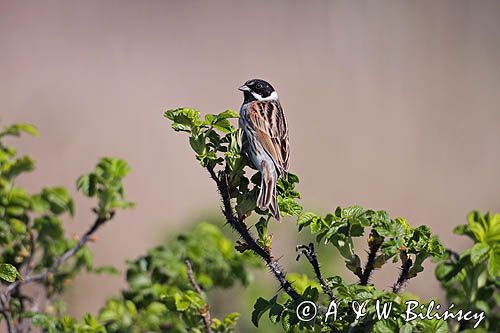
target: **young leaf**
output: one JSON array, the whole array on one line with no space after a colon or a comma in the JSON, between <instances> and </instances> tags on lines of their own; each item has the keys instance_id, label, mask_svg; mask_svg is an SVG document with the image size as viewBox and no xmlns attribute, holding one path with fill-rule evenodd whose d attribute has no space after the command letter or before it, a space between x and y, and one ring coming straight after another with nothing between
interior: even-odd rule
<instances>
[{"instance_id":1,"label":"young leaf","mask_svg":"<svg viewBox=\"0 0 500 333\"><path fill-rule=\"evenodd\" d=\"M499 278L500 276L500 246L498 243L490 252L489 262L488 263L488 271L491 276L495 279Z\"/></svg>"},{"instance_id":2,"label":"young leaf","mask_svg":"<svg viewBox=\"0 0 500 333\"><path fill-rule=\"evenodd\" d=\"M485 259L487 254L491 247L487 244L481 243L476 243L471 249L471 260L473 264L477 264L481 262Z\"/></svg>"},{"instance_id":3,"label":"young leaf","mask_svg":"<svg viewBox=\"0 0 500 333\"><path fill-rule=\"evenodd\" d=\"M0 279L1 279L7 282L12 283L18 278L22 279L21 276L17 270L13 265L5 263L1 263L0 266Z\"/></svg>"},{"instance_id":4,"label":"young leaf","mask_svg":"<svg viewBox=\"0 0 500 333\"><path fill-rule=\"evenodd\" d=\"M76 184L77 185L77 189L82 191L83 194L88 197L92 197L94 196L96 192L97 178L95 174L93 173L88 173L90 174L86 174L79 177Z\"/></svg>"},{"instance_id":5,"label":"young leaf","mask_svg":"<svg viewBox=\"0 0 500 333\"><path fill-rule=\"evenodd\" d=\"M301 214L300 214L297 220L297 225L299 226L299 230L300 229L307 226L315 219L319 217L315 214L311 212L305 212Z\"/></svg>"},{"instance_id":6,"label":"young leaf","mask_svg":"<svg viewBox=\"0 0 500 333\"><path fill-rule=\"evenodd\" d=\"M23 132L30 135L37 137L39 134L37 130L33 125L27 124L16 124L5 127L1 133L0 131L0 137L5 136L19 136Z\"/></svg>"}]
</instances>

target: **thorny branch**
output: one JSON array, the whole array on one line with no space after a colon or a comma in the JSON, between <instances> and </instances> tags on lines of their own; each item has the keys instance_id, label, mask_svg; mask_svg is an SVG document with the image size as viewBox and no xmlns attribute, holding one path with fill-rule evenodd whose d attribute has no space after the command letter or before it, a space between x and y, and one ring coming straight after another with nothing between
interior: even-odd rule
<instances>
[{"instance_id":1,"label":"thorny branch","mask_svg":"<svg viewBox=\"0 0 500 333\"><path fill-rule=\"evenodd\" d=\"M213 167L209 166L207 168L211 177L215 182L221 197L223 205L222 210L227 222L239 235L242 239L242 246L247 249L250 250L263 259L265 263L280 284L281 288L294 300L298 300L300 295L286 278L286 274L279 266L269 249L265 249L260 246L251 234L243 220L237 217L231 204L226 175L222 170L217 175Z\"/></svg>"},{"instance_id":2,"label":"thorny branch","mask_svg":"<svg viewBox=\"0 0 500 333\"><path fill-rule=\"evenodd\" d=\"M368 258L361 276L360 281L360 285L367 285L368 283L375 266L374 266L377 253L381 246L382 242L375 240L374 240L370 243L369 247Z\"/></svg>"},{"instance_id":3,"label":"thorny branch","mask_svg":"<svg viewBox=\"0 0 500 333\"><path fill-rule=\"evenodd\" d=\"M189 260L186 260L185 263L186 263L188 278L190 283L197 293L201 296L202 296L202 291L200 286L195 279L191 264ZM203 310L200 311L200 314L203 320L205 331L205 333L212 333L211 326L211 315L210 313L208 303Z\"/></svg>"},{"instance_id":4,"label":"thorny branch","mask_svg":"<svg viewBox=\"0 0 500 333\"><path fill-rule=\"evenodd\" d=\"M400 275L399 275L398 279L394 285L393 284L392 291L396 294L400 292L402 288L409 279L409 273L413 263L412 259L408 257L406 253L404 253L402 257L402 262Z\"/></svg>"},{"instance_id":5,"label":"thorny branch","mask_svg":"<svg viewBox=\"0 0 500 333\"><path fill-rule=\"evenodd\" d=\"M330 301L334 301L335 299L332 291L324 279L322 275L316 253L314 248L314 244L310 243L309 245L299 245L296 247L296 251L302 251L298 255L296 259L298 262L301 253L305 256L312 266L317 278L320 283L323 290L329 297Z\"/></svg>"}]
</instances>

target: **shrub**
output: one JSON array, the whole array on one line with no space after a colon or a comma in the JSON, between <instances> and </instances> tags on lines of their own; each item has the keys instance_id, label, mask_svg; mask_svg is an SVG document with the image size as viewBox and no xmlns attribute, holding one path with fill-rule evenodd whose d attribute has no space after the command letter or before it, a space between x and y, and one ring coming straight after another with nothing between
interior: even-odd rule
<instances>
[{"instance_id":1,"label":"shrub","mask_svg":"<svg viewBox=\"0 0 500 333\"><path fill-rule=\"evenodd\" d=\"M65 237L63 220L75 213L74 203L66 188L49 186L34 194L16 185L16 177L35 168L31 157L18 155L14 148L3 143L5 138L23 133L38 135L31 125L9 125L0 134L0 278L2 285L0 296L0 313L9 333L30 332L37 328L44 332L215 332L235 332L239 314L233 311L220 320L212 316L208 294L213 290L230 288L237 283L246 286L251 282L249 270L266 267L280 289L272 298L262 296L253 301L252 323L257 326L266 318L278 331L357 332L463 332L476 328L473 321L430 318L407 321L408 302L418 300L424 307L432 305L432 301L423 301L403 292L405 285L423 271L423 263L427 260L437 261L436 276L445 290L448 302L453 302L457 308L485 313L478 329L488 333L498 331L500 245L500 215L470 213L467 225L456 227L455 233L469 236L475 244L459 254L445 248L427 226L412 227L404 218L391 218L387 212L351 206L320 214L305 210L299 202L300 193L295 189L300 177L290 173L278 181L278 201L281 213L296 221L297 230L312 240L296 247L297 260L303 258L310 267L307 271L288 274L273 254L273 221L268 213L255 207L261 177L241 151L246 139L229 121L239 115L229 110L202 118L196 109L180 108L165 112L175 131L186 132L197 159L213 180L221 197L223 218L238 237L234 243L214 224L202 223L167 244L154 247L145 254L127 263L126 286L120 294L107 300L97 314L87 314L80 321L66 314L64 305L58 298L75 276L84 270L93 273L117 274L117 270L111 266L95 267L87 245L99 229L114 219L121 210L134 207L125 197L123 179L130 170L126 162L117 158L103 157L92 171L79 177L76 182L77 189L95 202L95 219L81 237L74 239ZM337 249L347 267L358 280L351 284L340 276L325 276L320 265L321 259L315 249L324 244ZM401 267L389 290L380 289L370 283L371 275L389 262L396 263ZM43 299L33 299L28 284L36 284L45 291ZM317 311L316 316L304 320L301 307L306 304ZM366 260L361 254L364 249L355 249L355 238L366 238ZM377 301L392 307L390 316L381 316Z\"/></svg>"}]
</instances>

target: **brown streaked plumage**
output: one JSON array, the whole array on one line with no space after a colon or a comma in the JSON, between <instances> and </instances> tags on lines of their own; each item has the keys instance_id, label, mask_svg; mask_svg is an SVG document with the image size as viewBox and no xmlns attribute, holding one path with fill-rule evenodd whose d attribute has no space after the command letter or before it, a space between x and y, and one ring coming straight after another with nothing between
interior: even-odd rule
<instances>
[{"instance_id":1,"label":"brown streaked plumage","mask_svg":"<svg viewBox=\"0 0 500 333\"><path fill-rule=\"evenodd\" d=\"M272 159L280 174L288 172L289 166L289 144L287 122L281 106L278 100L273 101L251 102L247 109L247 119L249 124L253 129L258 140L263 146L266 152Z\"/></svg>"},{"instance_id":2,"label":"brown streaked plumage","mask_svg":"<svg viewBox=\"0 0 500 333\"><path fill-rule=\"evenodd\" d=\"M279 177L287 173L289 168L289 156L290 152L288 134L287 122L276 92L270 84L262 80L249 80L240 88L244 93L244 101L240 111L240 127L244 130L248 143L245 151L255 166L261 173L261 187L256 206L263 210L267 209L280 222L280 214L277 201L276 184Z\"/></svg>"}]
</instances>

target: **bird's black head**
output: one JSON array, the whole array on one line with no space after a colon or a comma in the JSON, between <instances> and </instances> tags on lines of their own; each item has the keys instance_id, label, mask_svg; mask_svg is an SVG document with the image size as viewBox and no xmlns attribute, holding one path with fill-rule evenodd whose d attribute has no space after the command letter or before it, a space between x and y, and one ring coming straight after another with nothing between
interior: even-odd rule
<instances>
[{"instance_id":1,"label":"bird's black head","mask_svg":"<svg viewBox=\"0 0 500 333\"><path fill-rule=\"evenodd\" d=\"M272 86L267 82L263 80L259 79L251 79L246 82L238 89L244 92L244 99L245 97L244 103L246 103L257 100L260 101L269 100L273 100L278 99L278 95Z\"/></svg>"}]
</instances>

